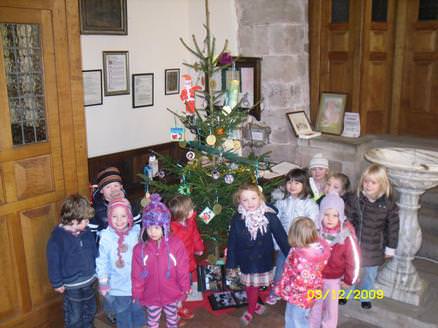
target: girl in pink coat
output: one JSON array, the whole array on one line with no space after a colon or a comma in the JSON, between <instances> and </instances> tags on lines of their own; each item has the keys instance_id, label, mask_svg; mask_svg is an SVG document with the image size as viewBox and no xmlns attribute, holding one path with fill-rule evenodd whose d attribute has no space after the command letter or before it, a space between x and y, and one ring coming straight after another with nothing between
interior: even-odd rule
<instances>
[{"instance_id":1,"label":"girl in pink coat","mask_svg":"<svg viewBox=\"0 0 438 328\"><path fill-rule=\"evenodd\" d=\"M190 290L189 271L189 260L183 243L177 238L169 235L170 229L170 219L171 215L167 207L161 202L159 194L153 194L149 205L144 209L142 218L143 222L143 232L141 237L145 240L136 245L133 252L132 269L132 294L134 299L147 308L147 327L152 328L158 328L162 310L166 313L167 328L178 328L177 304L185 299Z\"/></svg>"}]
</instances>

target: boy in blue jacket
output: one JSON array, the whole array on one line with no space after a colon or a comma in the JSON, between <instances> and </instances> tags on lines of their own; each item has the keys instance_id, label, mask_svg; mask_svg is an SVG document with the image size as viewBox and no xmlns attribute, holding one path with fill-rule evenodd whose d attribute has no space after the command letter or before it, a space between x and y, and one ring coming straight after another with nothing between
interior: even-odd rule
<instances>
[{"instance_id":1,"label":"boy in blue jacket","mask_svg":"<svg viewBox=\"0 0 438 328\"><path fill-rule=\"evenodd\" d=\"M97 249L94 236L87 227L89 220L94 216L94 211L89 202L86 198L78 194L74 194L67 197L64 201L61 210L61 223L54 228L47 245L48 274L50 282L56 292L64 294L64 317L65 327L81 327L86 328L93 327L93 322L96 311L96 304L94 283L96 279L95 261L97 254Z\"/></svg>"}]
</instances>

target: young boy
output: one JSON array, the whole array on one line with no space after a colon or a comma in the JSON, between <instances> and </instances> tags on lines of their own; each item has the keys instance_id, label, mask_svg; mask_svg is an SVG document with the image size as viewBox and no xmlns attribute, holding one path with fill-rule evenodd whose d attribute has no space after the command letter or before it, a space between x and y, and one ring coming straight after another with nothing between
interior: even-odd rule
<instances>
[{"instance_id":1,"label":"young boy","mask_svg":"<svg viewBox=\"0 0 438 328\"><path fill-rule=\"evenodd\" d=\"M94 318L96 311L96 304L94 283L96 279L95 260L97 253L97 249L95 239L93 235L87 227L89 220L94 216L94 211L89 202L86 198L78 194L74 194L67 197L64 201L61 210L61 223L54 228L47 245L48 274L50 282L56 292L64 294L64 315L65 327L92 327Z\"/></svg>"},{"instance_id":2,"label":"young boy","mask_svg":"<svg viewBox=\"0 0 438 328\"><path fill-rule=\"evenodd\" d=\"M195 255L202 256L204 249L204 245L197 227L196 220L196 214L191 198L183 195L177 195L170 200L168 204L172 216L171 229L172 234L177 236L184 244L189 258L189 270L192 279L196 273L196 264ZM185 320L192 319L195 315L187 308L183 306L178 309L178 315Z\"/></svg>"}]
</instances>

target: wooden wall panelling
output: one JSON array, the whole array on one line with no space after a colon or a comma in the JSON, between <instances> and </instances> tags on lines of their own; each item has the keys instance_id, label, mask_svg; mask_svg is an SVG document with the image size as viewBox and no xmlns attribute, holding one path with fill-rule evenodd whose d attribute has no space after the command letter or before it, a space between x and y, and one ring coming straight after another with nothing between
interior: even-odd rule
<instances>
[{"instance_id":1,"label":"wooden wall panelling","mask_svg":"<svg viewBox=\"0 0 438 328\"><path fill-rule=\"evenodd\" d=\"M13 269L15 268L14 261L15 254L13 240L12 240L9 232L10 230L8 226L13 222L10 216L0 216L0 246L2 251L0 253L0 292L2 296L0 298L0 318L14 317L21 308L17 307L19 291L17 289L17 272Z\"/></svg>"},{"instance_id":2,"label":"wooden wall panelling","mask_svg":"<svg viewBox=\"0 0 438 328\"><path fill-rule=\"evenodd\" d=\"M149 155L153 152L163 155L168 156L177 161L184 157L186 151L178 146L178 143L172 142L159 145L150 146L142 148L94 157L88 160L89 175L91 184L95 183L95 179L99 171L100 171L110 166L115 166L121 171L124 187L130 199L143 195L144 186L141 184L141 180L137 176L138 173L143 173L144 165L148 164Z\"/></svg>"}]
</instances>

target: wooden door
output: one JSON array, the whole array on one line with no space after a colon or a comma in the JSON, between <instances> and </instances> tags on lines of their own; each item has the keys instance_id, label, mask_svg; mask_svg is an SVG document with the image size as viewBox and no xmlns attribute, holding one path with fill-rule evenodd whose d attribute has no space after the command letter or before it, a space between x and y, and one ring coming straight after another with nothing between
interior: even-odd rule
<instances>
[{"instance_id":1,"label":"wooden door","mask_svg":"<svg viewBox=\"0 0 438 328\"><path fill-rule=\"evenodd\" d=\"M59 205L66 195L73 192L87 192L87 163L82 102L77 5L76 1L0 1L0 250L0 327L62 327L62 298L54 293L48 281L45 251L47 240L51 231L58 221Z\"/></svg>"},{"instance_id":2,"label":"wooden door","mask_svg":"<svg viewBox=\"0 0 438 328\"><path fill-rule=\"evenodd\" d=\"M420 0L403 2L404 7L400 8L401 15L405 16L406 25L401 38L403 45L403 53L399 54L403 57L402 66L400 101L399 118L399 131L394 130L400 134L404 134L427 137L438 137L438 58L438 17L436 5L434 10L431 8L435 14L431 16L428 15L428 8L422 7L424 11L420 11Z\"/></svg>"},{"instance_id":3,"label":"wooden door","mask_svg":"<svg viewBox=\"0 0 438 328\"><path fill-rule=\"evenodd\" d=\"M311 118L315 121L319 106L319 97L322 92L341 93L347 94L347 100L346 111L356 112L360 113L361 123L361 133L389 133L389 119L391 110L392 68L394 37L394 16L396 4L395 0L388 0L384 8L375 8L380 3L371 0L349 1L318 0L309 2L311 57Z\"/></svg>"}]
</instances>

